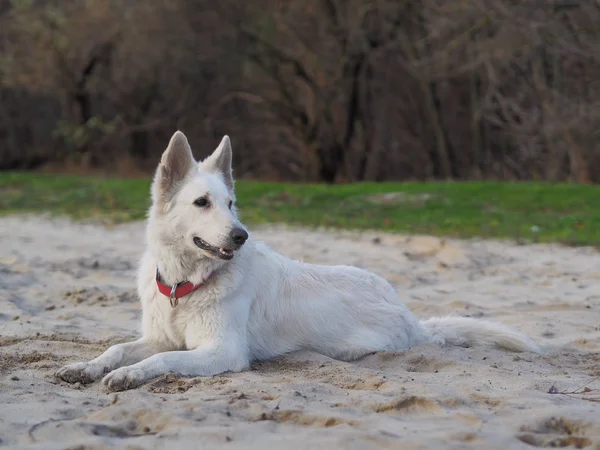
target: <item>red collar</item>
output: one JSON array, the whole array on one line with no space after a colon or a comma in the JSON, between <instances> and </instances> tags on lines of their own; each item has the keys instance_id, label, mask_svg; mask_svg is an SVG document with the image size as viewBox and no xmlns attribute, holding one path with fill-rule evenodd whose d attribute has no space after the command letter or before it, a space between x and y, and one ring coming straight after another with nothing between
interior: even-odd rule
<instances>
[{"instance_id":1,"label":"red collar","mask_svg":"<svg viewBox=\"0 0 600 450\"><path fill-rule=\"evenodd\" d=\"M178 305L178 299L187 295L201 287L204 283L201 283L194 285L188 281L182 281L178 283L171 286L166 285L161 282L161 277L157 267L156 276L156 283L159 291L164 295L169 298L171 306L174 308Z\"/></svg>"}]
</instances>

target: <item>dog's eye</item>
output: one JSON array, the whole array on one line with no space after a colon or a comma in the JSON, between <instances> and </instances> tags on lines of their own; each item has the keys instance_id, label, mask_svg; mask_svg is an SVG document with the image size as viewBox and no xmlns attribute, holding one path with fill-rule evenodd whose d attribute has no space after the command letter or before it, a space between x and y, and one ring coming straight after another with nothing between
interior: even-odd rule
<instances>
[{"instance_id":1,"label":"dog's eye","mask_svg":"<svg viewBox=\"0 0 600 450\"><path fill-rule=\"evenodd\" d=\"M228 205L229 209L231 209L233 204L232 200L230 200Z\"/></svg>"},{"instance_id":2,"label":"dog's eye","mask_svg":"<svg viewBox=\"0 0 600 450\"><path fill-rule=\"evenodd\" d=\"M196 199L194 203L196 206L200 207L204 207L208 206L208 199L205 197L201 197L197 199Z\"/></svg>"}]
</instances>

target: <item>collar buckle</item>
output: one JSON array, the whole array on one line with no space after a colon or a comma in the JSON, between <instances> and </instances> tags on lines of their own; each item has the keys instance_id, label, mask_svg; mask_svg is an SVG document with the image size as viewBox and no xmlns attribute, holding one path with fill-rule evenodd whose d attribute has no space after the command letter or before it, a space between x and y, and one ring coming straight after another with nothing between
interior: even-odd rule
<instances>
[{"instance_id":1,"label":"collar buckle","mask_svg":"<svg viewBox=\"0 0 600 450\"><path fill-rule=\"evenodd\" d=\"M188 295L203 286L204 283L200 283L196 285L192 285L189 281L183 281L174 284L170 286L163 283L162 278L157 267L156 274L156 282L159 292L163 295L169 298L169 301L172 308L175 308L179 303L179 298Z\"/></svg>"},{"instance_id":2,"label":"collar buckle","mask_svg":"<svg viewBox=\"0 0 600 450\"><path fill-rule=\"evenodd\" d=\"M174 284L171 289L169 297L170 304L172 308L174 308L178 305L179 301L179 299L175 296L178 285L179 284Z\"/></svg>"}]
</instances>

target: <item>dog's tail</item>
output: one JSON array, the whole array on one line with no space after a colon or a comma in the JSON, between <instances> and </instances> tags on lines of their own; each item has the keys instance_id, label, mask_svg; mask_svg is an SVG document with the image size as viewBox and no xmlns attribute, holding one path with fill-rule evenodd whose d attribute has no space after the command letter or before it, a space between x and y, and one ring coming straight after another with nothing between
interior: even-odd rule
<instances>
[{"instance_id":1,"label":"dog's tail","mask_svg":"<svg viewBox=\"0 0 600 450\"><path fill-rule=\"evenodd\" d=\"M448 316L450 317L434 317L421 322L431 335L431 342L443 345L452 345L469 347L475 345L487 346L501 348L517 352L531 351L537 353L542 352L537 344L526 336L502 324L474 318Z\"/></svg>"}]
</instances>

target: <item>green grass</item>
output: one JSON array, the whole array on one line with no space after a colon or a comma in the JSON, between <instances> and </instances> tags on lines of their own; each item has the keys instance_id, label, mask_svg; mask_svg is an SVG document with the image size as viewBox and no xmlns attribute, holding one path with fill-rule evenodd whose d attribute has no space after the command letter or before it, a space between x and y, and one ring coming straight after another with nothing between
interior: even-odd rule
<instances>
[{"instance_id":1,"label":"green grass","mask_svg":"<svg viewBox=\"0 0 600 450\"><path fill-rule=\"evenodd\" d=\"M244 222L249 224L274 223L354 229L365 229L444 236L513 238L522 241L553 241L573 245L600 245L600 187L566 184L460 182L443 183L365 183L329 186L318 185L237 181L238 208ZM27 173L0 173L0 213L47 212L67 215L76 219L101 218L116 222L144 219L149 203L149 179L110 179L64 175L46 175ZM384 193L402 193L391 199L380 199ZM533 226L540 227L538 232L531 231Z\"/></svg>"}]
</instances>

